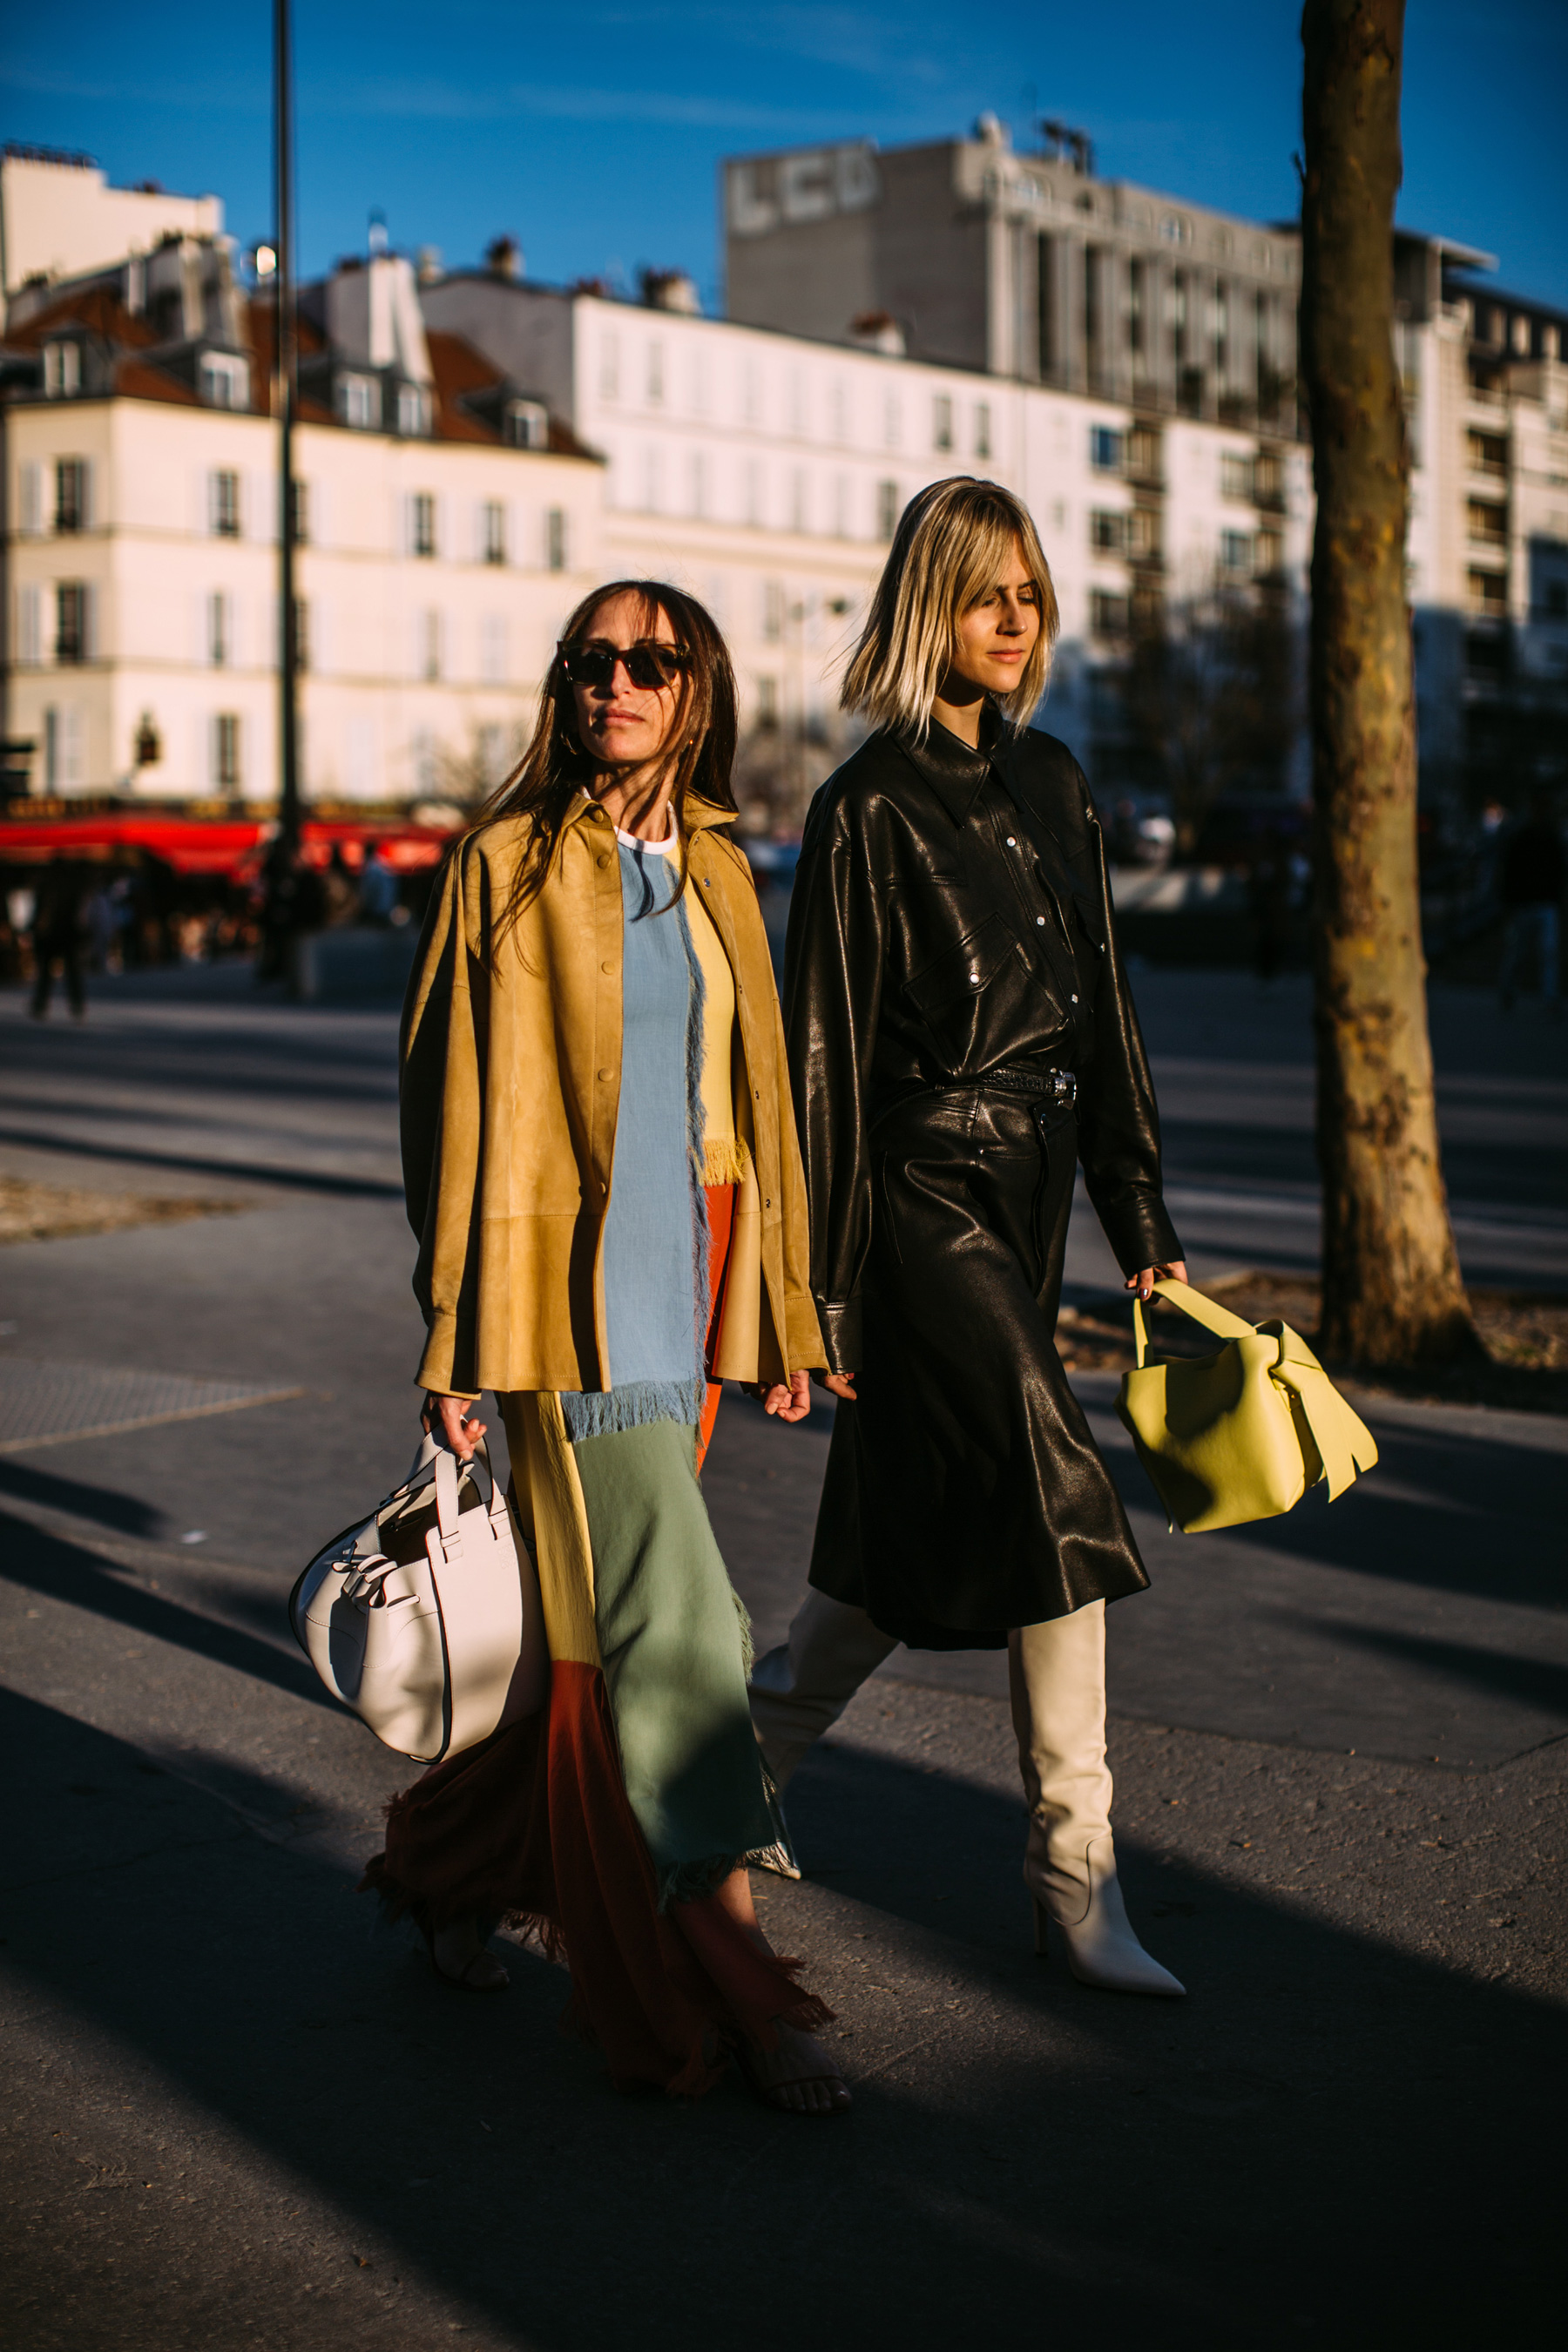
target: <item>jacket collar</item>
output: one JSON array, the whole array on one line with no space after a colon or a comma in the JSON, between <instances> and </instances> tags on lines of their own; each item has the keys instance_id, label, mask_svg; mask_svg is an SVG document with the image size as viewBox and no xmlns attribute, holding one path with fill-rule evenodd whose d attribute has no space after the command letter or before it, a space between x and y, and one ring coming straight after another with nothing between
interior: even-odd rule
<instances>
[{"instance_id":1,"label":"jacket collar","mask_svg":"<svg viewBox=\"0 0 1568 2352\"><path fill-rule=\"evenodd\" d=\"M722 809L692 796L688 799L684 821L689 837L714 827L731 824L736 822L736 812ZM598 803L583 789L569 809L565 822L570 826L592 821Z\"/></svg>"},{"instance_id":2,"label":"jacket collar","mask_svg":"<svg viewBox=\"0 0 1568 2352\"><path fill-rule=\"evenodd\" d=\"M933 719L923 740L903 735L898 739L902 751L937 796L956 827L965 823L980 786L993 764L1005 766L1006 730L994 706L988 698L982 711L979 747L973 750Z\"/></svg>"}]
</instances>

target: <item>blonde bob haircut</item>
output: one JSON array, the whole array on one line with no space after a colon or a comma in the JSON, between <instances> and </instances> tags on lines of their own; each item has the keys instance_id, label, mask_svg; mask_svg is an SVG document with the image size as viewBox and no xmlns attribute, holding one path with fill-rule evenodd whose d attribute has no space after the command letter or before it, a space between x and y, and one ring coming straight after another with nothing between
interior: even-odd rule
<instances>
[{"instance_id":1,"label":"blonde bob haircut","mask_svg":"<svg viewBox=\"0 0 1568 2352\"><path fill-rule=\"evenodd\" d=\"M921 740L929 731L934 700L957 648L959 622L965 612L996 590L1018 552L1036 587L1041 627L1016 688L997 701L1010 726L1025 725L1043 696L1059 622L1058 605L1046 558L1028 509L1012 492L991 481L956 476L929 486L913 499L904 511L841 688L841 706L868 719L873 726Z\"/></svg>"}]
</instances>

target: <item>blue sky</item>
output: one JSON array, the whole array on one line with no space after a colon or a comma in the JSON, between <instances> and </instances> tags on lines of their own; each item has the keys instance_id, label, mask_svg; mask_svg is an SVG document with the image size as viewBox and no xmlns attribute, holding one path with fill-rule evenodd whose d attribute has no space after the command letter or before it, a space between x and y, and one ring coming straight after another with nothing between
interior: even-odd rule
<instances>
[{"instance_id":1,"label":"blue sky","mask_svg":"<svg viewBox=\"0 0 1568 2352\"><path fill-rule=\"evenodd\" d=\"M670 0L542 9L482 0L383 0L374 10L297 3L301 247L307 272L363 247L370 209L384 210L395 246L440 247L449 266L473 260L499 230L518 236L535 277L632 276L642 262L689 268L711 302L719 287L714 169L723 154L868 133L885 145L959 132L988 107L1023 131L1033 110L1081 124L1096 141L1100 170L1258 217L1295 212L1300 67L1297 0L1120 0L1117 5L980 7L950 0L870 0L870 5L702 5ZM47 10L4 0L0 137L89 150L118 182L153 177L181 192L216 191L240 239L265 233L269 215L268 95L270 12L264 1L55 0ZM1498 254L1503 284L1568 308L1568 0L1409 0L1401 218Z\"/></svg>"}]
</instances>

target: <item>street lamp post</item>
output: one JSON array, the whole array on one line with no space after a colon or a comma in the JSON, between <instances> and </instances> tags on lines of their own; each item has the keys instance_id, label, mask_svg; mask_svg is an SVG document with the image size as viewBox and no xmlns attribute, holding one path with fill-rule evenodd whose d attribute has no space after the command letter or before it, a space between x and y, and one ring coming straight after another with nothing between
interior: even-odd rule
<instances>
[{"instance_id":1,"label":"street lamp post","mask_svg":"<svg viewBox=\"0 0 1568 2352\"><path fill-rule=\"evenodd\" d=\"M283 869L291 864L300 837L300 804L298 757L298 617L295 589L296 522L292 446L298 381L297 325L294 278L292 73L289 0L274 0L274 154L276 238L276 405L279 426L279 738L278 864Z\"/></svg>"}]
</instances>

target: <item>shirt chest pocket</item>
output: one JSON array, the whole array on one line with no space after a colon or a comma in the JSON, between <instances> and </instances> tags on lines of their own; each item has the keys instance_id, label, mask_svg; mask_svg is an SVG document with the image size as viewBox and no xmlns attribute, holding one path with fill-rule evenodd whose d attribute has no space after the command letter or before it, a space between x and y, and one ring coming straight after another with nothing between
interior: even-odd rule
<instances>
[{"instance_id":1,"label":"shirt chest pocket","mask_svg":"<svg viewBox=\"0 0 1568 2352\"><path fill-rule=\"evenodd\" d=\"M961 941L929 962L905 984L905 998L936 1043L949 1068L957 1069L977 1048L989 1055L1014 1029L1028 999L1038 994L1039 983L1014 930L1000 914L992 914Z\"/></svg>"}]
</instances>

